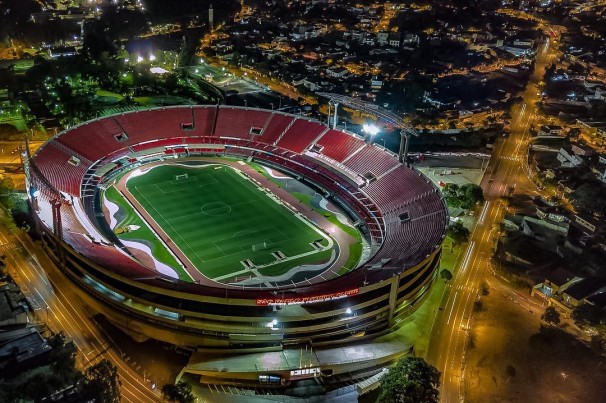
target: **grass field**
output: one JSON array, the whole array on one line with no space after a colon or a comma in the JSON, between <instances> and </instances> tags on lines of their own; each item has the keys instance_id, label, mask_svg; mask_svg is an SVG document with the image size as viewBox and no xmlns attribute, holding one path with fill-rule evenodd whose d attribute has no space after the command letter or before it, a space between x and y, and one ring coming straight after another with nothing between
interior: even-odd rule
<instances>
[{"instance_id":1,"label":"grass field","mask_svg":"<svg viewBox=\"0 0 606 403\"><path fill-rule=\"evenodd\" d=\"M174 243L204 275L211 279L219 277L226 278L245 269L241 261L250 260L263 275L279 275L287 271L295 264L316 264L328 261L331 254L331 249L317 250L309 244L317 240L325 248L332 244L331 240L278 203L233 169L223 165L212 165L201 167L189 167L173 165L163 165L152 169L139 176L132 176L127 183L127 189L171 238ZM279 252L293 261L279 261L271 252Z\"/></svg>"}]
</instances>

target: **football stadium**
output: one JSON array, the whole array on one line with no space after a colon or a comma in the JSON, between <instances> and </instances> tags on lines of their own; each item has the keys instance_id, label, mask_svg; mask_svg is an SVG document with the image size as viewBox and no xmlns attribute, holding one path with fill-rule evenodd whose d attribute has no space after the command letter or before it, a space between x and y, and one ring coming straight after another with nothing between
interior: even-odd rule
<instances>
[{"instance_id":1,"label":"football stadium","mask_svg":"<svg viewBox=\"0 0 606 403\"><path fill-rule=\"evenodd\" d=\"M397 155L358 136L305 117L269 110L223 106L165 107L120 114L89 121L55 135L33 154L24 157L28 194L47 253L90 301L91 307L137 341L156 339L193 351L184 375L200 377L201 382L242 384L269 383L285 385L295 380L375 370L405 353L402 343L383 342L422 302L437 275L448 215L441 192L419 172L399 162ZM234 361L246 356L251 365ZM212 360L221 356L221 365Z\"/></svg>"}]
</instances>

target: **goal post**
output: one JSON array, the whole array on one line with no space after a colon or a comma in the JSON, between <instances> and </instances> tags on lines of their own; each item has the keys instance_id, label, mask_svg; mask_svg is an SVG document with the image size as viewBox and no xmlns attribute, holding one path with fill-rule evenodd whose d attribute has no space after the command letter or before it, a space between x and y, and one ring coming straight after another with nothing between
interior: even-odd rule
<instances>
[{"instance_id":1,"label":"goal post","mask_svg":"<svg viewBox=\"0 0 606 403\"><path fill-rule=\"evenodd\" d=\"M188 179L188 174L186 173L184 174L179 174L175 176L175 180L179 180Z\"/></svg>"},{"instance_id":2,"label":"goal post","mask_svg":"<svg viewBox=\"0 0 606 403\"><path fill-rule=\"evenodd\" d=\"M265 249L269 246L269 243L267 241L263 241L263 242L256 243L252 245L252 249L253 251L257 251Z\"/></svg>"}]
</instances>

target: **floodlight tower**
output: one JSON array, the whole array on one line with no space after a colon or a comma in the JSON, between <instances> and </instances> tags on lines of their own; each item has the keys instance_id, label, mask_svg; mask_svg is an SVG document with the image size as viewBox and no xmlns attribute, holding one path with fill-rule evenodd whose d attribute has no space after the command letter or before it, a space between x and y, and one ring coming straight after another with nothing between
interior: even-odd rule
<instances>
[{"instance_id":1,"label":"floodlight tower","mask_svg":"<svg viewBox=\"0 0 606 403\"><path fill-rule=\"evenodd\" d=\"M211 33L214 29L214 13L213 6L211 3L208 12L209 26Z\"/></svg>"},{"instance_id":2,"label":"floodlight tower","mask_svg":"<svg viewBox=\"0 0 606 403\"><path fill-rule=\"evenodd\" d=\"M334 122L336 122L338 104L344 105L376 117L378 121L380 121L401 129L400 134L401 138L398 156L401 163L406 163L408 155L410 136L418 136L418 134L412 125L393 113L372 103L366 102L355 98L333 93L318 92L317 95L325 97L329 99L329 103L335 104ZM372 136L369 131L364 130L370 138L365 137L365 141L372 142ZM330 121L330 106L329 108L329 123ZM333 128L337 126L335 124Z\"/></svg>"},{"instance_id":3,"label":"floodlight tower","mask_svg":"<svg viewBox=\"0 0 606 403\"><path fill-rule=\"evenodd\" d=\"M332 128L335 129L336 129L337 124L338 120L338 109L339 103L335 101L329 101L329 105L328 124L329 128L330 126L330 105L334 105L333 120Z\"/></svg>"}]
</instances>

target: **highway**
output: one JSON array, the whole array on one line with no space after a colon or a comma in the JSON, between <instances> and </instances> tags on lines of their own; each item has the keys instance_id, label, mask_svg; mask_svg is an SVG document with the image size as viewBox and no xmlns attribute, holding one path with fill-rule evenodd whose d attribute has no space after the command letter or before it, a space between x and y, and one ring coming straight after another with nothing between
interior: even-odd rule
<instances>
[{"instance_id":1,"label":"highway","mask_svg":"<svg viewBox=\"0 0 606 403\"><path fill-rule=\"evenodd\" d=\"M74 285L70 281L52 262L38 245L31 240L29 236L20 230L12 231L0 223L0 252L7 257L5 261L11 275L36 308L36 315L41 321L45 321L53 331L63 331L69 340L73 340L78 349L77 364L82 370L105 358L117 366L121 383L122 402L161 402L158 389L152 390L150 382L145 380L130 367L90 316L90 312L74 289ZM0 218L3 222L7 213L0 209Z\"/></svg>"},{"instance_id":2,"label":"highway","mask_svg":"<svg viewBox=\"0 0 606 403\"><path fill-rule=\"evenodd\" d=\"M450 286L444 294L431 332L426 359L442 373L441 401L446 402L458 402L464 400L463 391L465 368L465 357L468 340L468 332L475 300L479 298L481 285L490 267L492 254L498 238L499 225L505 213L505 207L500 199L511 191L528 194L536 192L536 188L528 176L526 156L529 143L529 127L537 117L538 86L543 78L545 70L555 59L558 51L557 40L551 39L539 47L534 71L523 94L521 104L513 106L510 136L497 143L488 165L481 183L485 195L486 201L477 215L477 220L466 249L461 255Z\"/></svg>"}]
</instances>

